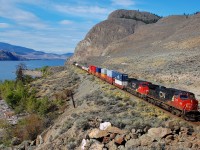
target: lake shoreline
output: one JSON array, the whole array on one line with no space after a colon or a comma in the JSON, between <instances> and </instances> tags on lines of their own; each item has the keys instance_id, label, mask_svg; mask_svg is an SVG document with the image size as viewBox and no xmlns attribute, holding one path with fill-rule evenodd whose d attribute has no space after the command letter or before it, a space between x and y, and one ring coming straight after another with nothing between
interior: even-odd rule
<instances>
[{"instance_id":1,"label":"lake shoreline","mask_svg":"<svg viewBox=\"0 0 200 150\"><path fill-rule=\"evenodd\" d=\"M20 61L0 61L0 81L11 80L15 80L16 76L15 74L17 65L21 64L19 63L24 63L26 66L28 70L35 70L37 68L41 68L45 66L51 66L49 67L58 66L64 66L65 62L65 60L60 60L61 59L57 60L36 60Z\"/></svg>"}]
</instances>

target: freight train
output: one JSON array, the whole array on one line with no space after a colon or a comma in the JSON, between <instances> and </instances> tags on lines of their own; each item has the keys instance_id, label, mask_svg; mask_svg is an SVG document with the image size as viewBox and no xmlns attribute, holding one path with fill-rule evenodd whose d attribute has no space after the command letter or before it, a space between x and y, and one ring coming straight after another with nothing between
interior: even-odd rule
<instances>
[{"instance_id":1,"label":"freight train","mask_svg":"<svg viewBox=\"0 0 200 150\"><path fill-rule=\"evenodd\" d=\"M93 75L117 87L134 95L135 96L139 97L150 103L168 111L175 115L176 115L185 119L185 120L192 121L200 121L200 113L198 110L198 102L196 99L194 94L190 92L172 88L168 88L160 85L156 85L150 82L128 77L128 74L121 73L114 70L110 70L105 68L101 68L96 66L88 66L90 67L83 66L75 62L73 64L79 68L80 68Z\"/></svg>"}]
</instances>

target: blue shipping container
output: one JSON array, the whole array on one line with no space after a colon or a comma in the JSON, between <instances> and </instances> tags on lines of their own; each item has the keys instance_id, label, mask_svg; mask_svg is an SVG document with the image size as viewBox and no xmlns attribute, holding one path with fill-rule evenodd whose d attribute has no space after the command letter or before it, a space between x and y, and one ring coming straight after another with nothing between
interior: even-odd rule
<instances>
[{"instance_id":1,"label":"blue shipping container","mask_svg":"<svg viewBox=\"0 0 200 150\"><path fill-rule=\"evenodd\" d=\"M101 73L101 68L98 68L97 66L96 71L96 72Z\"/></svg>"},{"instance_id":2,"label":"blue shipping container","mask_svg":"<svg viewBox=\"0 0 200 150\"><path fill-rule=\"evenodd\" d=\"M119 74L118 72L111 70L107 70L107 76L114 78Z\"/></svg>"},{"instance_id":3,"label":"blue shipping container","mask_svg":"<svg viewBox=\"0 0 200 150\"><path fill-rule=\"evenodd\" d=\"M128 81L128 75L126 74L119 73L115 78L118 80L123 81Z\"/></svg>"}]
</instances>

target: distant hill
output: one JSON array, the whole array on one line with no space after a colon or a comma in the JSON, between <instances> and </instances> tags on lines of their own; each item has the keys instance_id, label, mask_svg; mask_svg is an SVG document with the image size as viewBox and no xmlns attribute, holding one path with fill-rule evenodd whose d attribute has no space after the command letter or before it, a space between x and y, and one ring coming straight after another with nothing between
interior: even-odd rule
<instances>
[{"instance_id":1,"label":"distant hill","mask_svg":"<svg viewBox=\"0 0 200 150\"><path fill-rule=\"evenodd\" d=\"M61 55L66 55L64 56L69 57L73 56L74 53L66 53Z\"/></svg>"},{"instance_id":2,"label":"distant hill","mask_svg":"<svg viewBox=\"0 0 200 150\"><path fill-rule=\"evenodd\" d=\"M4 51L5 52L10 52L12 54L16 55L18 57L25 59L64 59L68 58L68 57L73 55L73 53L62 54L46 53L41 51L37 51L33 49L27 48L25 47L12 45L7 43L0 42L0 50Z\"/></svg>"},{"instance_id":3,"label":"distant hill","mask_svg":"<svg viewBox=\"0 0 200 150\"><path fill-rule=\"evenodd\" d=\"M13 53L6 51L0 50L0 60L12 60L16 61L21 60L23 60L26 59L19 56L14 53Z\"/></svg>"}]
</instances>

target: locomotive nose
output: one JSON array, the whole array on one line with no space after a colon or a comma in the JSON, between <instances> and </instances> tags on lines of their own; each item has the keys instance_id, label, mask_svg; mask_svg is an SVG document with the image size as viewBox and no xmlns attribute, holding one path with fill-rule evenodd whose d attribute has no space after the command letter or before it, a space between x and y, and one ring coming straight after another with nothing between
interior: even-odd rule
<instances>
[{"instance_id":1,"label":"locomotive nose","mask_svg":"<svg viewBox=\"0 0 200 150\"><path fill-rule=\"evenodd\" d=\"M197 110L198 108L198 101L194 100L188 100L188 101L185 106L185 110L190 111Z\"/></svg>"},{"instance_id":2,"label":"locomotive nose","mask_svg":"<svg viewBox=\"0 0 200 150\"><path fill-rule=\"evenodd\" d=\"M190 110L197 110L198 108L198 101L194 100L190 100L190 103L188 105Z\"/></svg>"}]
</instances>

